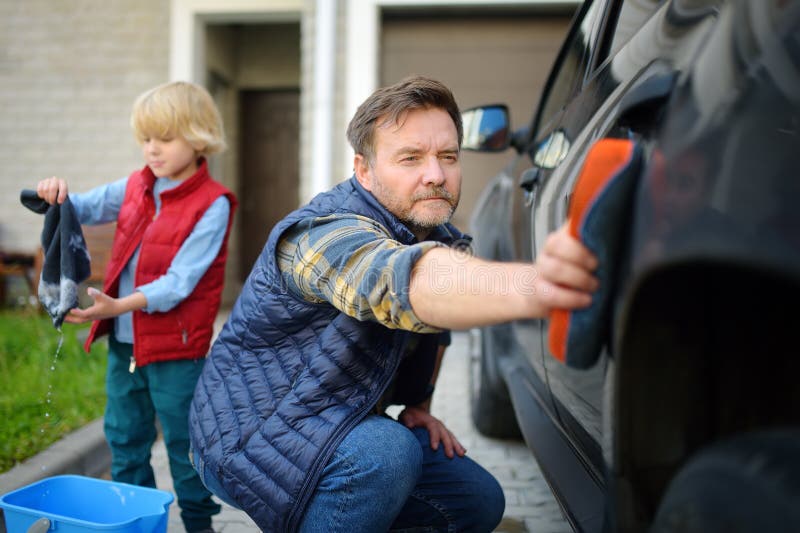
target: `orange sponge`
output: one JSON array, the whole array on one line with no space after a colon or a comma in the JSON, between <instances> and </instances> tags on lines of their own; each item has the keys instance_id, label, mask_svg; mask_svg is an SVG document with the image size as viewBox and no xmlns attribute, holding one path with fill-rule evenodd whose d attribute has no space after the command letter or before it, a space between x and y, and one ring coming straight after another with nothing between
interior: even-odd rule
<instances>
[{"instance_id":1,"label":"orange sponge","mask_svg":"<svg viewBox=\"0 0 800 533\"><path fill-rule=\"evenodd\" d=\"M599 140L590 148L574 189L568 213L570 233L584 243L597 257L599 264L596 274L600 284L588 308L573 311L553 310L550 317L548 345L552 355L561 362L576 368L588 368L595 363L605 341L610 308L611 286L616 278L616 269L619 264L622 239L627 235L626 223L629 219L632 195L638 177L641 172L642 149L632 140L607 138Z\"/></svg>"}]
</instances>

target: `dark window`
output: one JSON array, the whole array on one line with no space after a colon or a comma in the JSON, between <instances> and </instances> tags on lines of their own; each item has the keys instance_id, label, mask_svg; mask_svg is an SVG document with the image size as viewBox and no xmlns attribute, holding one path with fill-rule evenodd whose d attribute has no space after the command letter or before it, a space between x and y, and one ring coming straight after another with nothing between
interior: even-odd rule
<instances>
[{"instance_id":1,"label":"dark window","mask_svg":"<svg viewBox=\"0 0 800 533\"><path fill-rule=\"evenodd\" d=\"M548 91L542 102L537 122L537 126L548 124L557 113L566 106L573 96L579 84L583 79L591 57L592 48L596 41L596 34L595 29L601 13L601 8L606 3L602 0L596 0L579 14L569 38L560 55L560 60L548 86Z\"/></svg>"}]
</instances>

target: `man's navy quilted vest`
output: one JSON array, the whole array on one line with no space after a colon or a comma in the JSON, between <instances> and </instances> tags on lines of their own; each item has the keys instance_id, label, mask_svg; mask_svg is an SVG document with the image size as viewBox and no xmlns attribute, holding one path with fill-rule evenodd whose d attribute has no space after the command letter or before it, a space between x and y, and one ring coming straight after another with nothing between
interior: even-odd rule
<instances>
[{"instance_id":1,"label":"man's navy quilted vest","mask_svg":"<svg viewBox=\"0 0 800 533\"><path fill-rule=\"evenodd\" d=\"M275 226L206 362L190 411L191 446L228 492L264 531L295 531L324 467L341 440L373 407L393 378L408 343L416 334L350 318L327 303L315 304L296 298L284 289L275 256L278 240L288 228L301 220L334 214L358 214L377 221L398 241L410 245L416 241L412 233L352 178L318 196ZM454 227L446 225L453 238L464 238Z\"/></svg>"}]
</instances>

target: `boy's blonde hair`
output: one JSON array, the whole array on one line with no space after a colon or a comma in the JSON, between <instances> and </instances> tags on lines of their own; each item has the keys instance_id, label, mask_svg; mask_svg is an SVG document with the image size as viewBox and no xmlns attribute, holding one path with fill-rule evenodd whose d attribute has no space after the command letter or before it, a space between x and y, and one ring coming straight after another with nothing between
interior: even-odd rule
<instances>
[{"instance_id":1,"label":"boy's blonde hair","mask_svg":"<svg viewBox=\"0 0 800 533\"><path fill-rule=\"evenodd\" d=\"M131 116L131 124L137 141L141 144L149 138L166 139L181 136L201 155L209 155L220 152L226 148L221 116L210 94L201 86L187 82L178 81L162 84L141 94L135 101Z\"/></svg>"}]
</instances>

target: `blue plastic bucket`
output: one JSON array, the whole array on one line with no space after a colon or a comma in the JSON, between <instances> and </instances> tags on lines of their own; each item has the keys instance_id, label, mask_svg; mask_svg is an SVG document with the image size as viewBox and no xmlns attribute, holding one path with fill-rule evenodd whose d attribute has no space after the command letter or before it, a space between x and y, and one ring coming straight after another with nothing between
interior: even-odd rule
<instances>
[{"instance_id":1,"label":"blue plastic bucket","mask_svg":"<svg viewBox=\"0 0 800 533\"><path fill-rule=\"evenodd\" d=\"M3 510L8 533L42 532L53 529L59 533L84 533L88 531L100 531L118 533L166 533L169 506L174 499L173 494L161 490L74 475L62 475L48 478L0 496L0 506Z\"/></svg>"}]
</instances>

